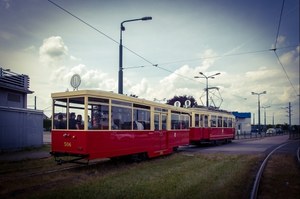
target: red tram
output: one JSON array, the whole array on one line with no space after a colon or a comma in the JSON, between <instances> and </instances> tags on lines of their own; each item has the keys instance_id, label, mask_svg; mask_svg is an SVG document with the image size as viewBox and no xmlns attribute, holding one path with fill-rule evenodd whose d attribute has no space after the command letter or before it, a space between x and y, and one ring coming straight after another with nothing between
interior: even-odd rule
<instances>
[{"instance_id":1,"label":"red tram","mask_svg":"<svg viewBox=\"0 0 300 199\"><path fill-rule=\"evenodd\" d=\"M75 157L71 161L82 159L90 160L100 158L112 158L130 155L134 155L140 158L149 157L154 157L171 153L179 147L191 143L218 139L230 140L234 138L233 115L226 112L215 112L204 109L182 108L117 94L111 92L87 90L76 91L56 93L52 94L53 103L52 132L52 146L51 153L58 162L62 162L62 157L67 156Z\"/></svg>"},{"instance_id":2,"label":"red tram","mask_svg":"<svg viewBox=\"0 0 300 199\"><path fill-rule=\"evenodd\" d=\"M203 109L192 109L192 124L190 128L190 135L189 139L191 144L200 144L204 142L211 142L215 143L219 141L227 142L231 142L234 138L235 134L235 117L229 112L222 110L223 111L217 110L210 110L202 108Z\"/></svg>"}]
</instances>

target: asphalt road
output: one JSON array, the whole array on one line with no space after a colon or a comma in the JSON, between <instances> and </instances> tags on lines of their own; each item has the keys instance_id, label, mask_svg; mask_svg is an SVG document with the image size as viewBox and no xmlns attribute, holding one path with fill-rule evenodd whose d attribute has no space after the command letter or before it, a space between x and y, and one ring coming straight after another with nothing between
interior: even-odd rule
<instances>
[{"instance_id":1,"label":"asphalt road","mask_svg":"<svg viewBox=\"0 0 300 199\"><path fill-rule=\"evenodd\" d=\"M263 153L273 148L278 145L287 141L288 141L289 136L287 135L281 135L279 136L267 137L256 139L233 140L232 143L215 145L206 144L202 146L195 146L191 145L188 147L181 147L179 148L180 152L182 150L186 152L213 153L224 153L245 154L254 154Z\"/></svg>"}]
</instances>

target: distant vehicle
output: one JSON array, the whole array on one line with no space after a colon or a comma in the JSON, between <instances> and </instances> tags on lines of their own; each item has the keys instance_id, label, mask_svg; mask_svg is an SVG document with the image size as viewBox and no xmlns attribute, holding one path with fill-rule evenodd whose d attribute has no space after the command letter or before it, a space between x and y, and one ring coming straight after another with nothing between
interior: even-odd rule
<instances>
[{"instance_id":1,"label":"distant vehicle","mask_svg":"<svg viewBox=\"0 0 300 199\"><path fill-rule=\"evenodd\" d=\"M277 128L275 129L276 133L277 134L282 134L283 132L281 128Z\"/></svg>"},{"instance_id":2,"label":"distant vehicle","mask_svg":"<svg viewBox=\"0 0 300 199\"><path fill-rule=\"evenodd\" d=\"M267 128L266 134L275 134L276 132L277 131L273 128L269 128L268 130Z\"/></svg>"}]
</instances>

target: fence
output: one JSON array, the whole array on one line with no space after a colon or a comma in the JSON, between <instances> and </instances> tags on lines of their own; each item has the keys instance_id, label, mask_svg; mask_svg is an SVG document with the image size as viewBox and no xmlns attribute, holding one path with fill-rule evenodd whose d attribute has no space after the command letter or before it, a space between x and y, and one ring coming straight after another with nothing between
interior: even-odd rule
<instances>
[{"instance_id":1,"label":"fence","mask_svg":"<svg viewBox=\"0 0 300 199\"><path fill-rule=\"evenodd\" d=\"M246 132L236 133L235 138L236 139L244 139L259 138L274 136L278 135L289 134L289 133L287 130L286 132L278 133L272 133L268 134L265 132L257 133L259 132Z\"/></svg>"}]
</instances>

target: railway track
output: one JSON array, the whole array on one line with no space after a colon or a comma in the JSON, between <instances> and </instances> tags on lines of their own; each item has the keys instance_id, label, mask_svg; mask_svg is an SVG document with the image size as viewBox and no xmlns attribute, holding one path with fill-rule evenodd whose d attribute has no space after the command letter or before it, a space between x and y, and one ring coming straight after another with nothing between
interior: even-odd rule
<instances>
[{"instance_id":1,"label":"railway track","mask_svg":"<svg viewBox=\"0 0 300 199\"><path fill-rule=\"evenodd\" d=\"M260 166L255 178L255 179L251 193L250 199L256 199L258 196L258 192L260 185L262 176L268 162L268 161L272 155L273 155L280 149L287 145L297 142L299 142L299 140L293 140L295 141L290 141L282 144L277 147L270 152L265 158ZM300 164L300 147L298 147L297 152L296 152L298 164Z\"/></svg>"}]
</instances>

